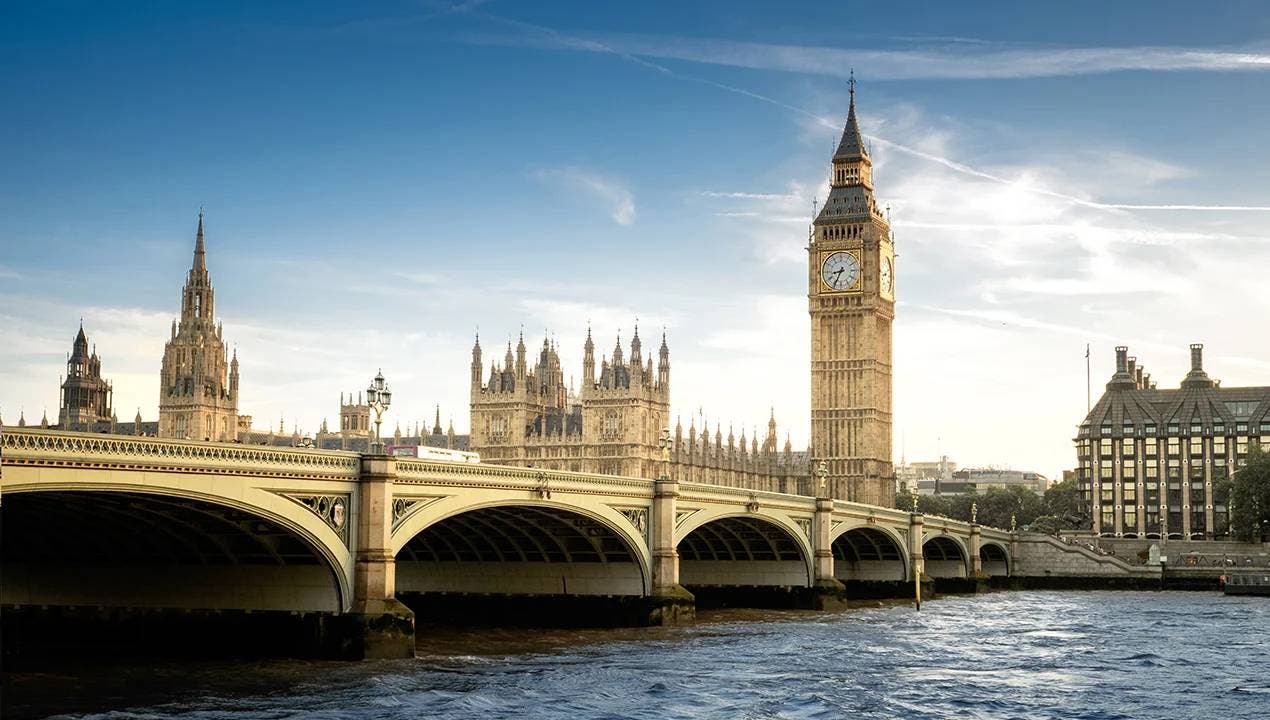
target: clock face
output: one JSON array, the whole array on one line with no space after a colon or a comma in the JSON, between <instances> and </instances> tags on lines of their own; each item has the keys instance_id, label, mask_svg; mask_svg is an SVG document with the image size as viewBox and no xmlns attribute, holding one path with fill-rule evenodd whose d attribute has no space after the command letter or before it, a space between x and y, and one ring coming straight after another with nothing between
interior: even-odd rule
<instances>
[{"instance_id":1,"label":"clock face","mask_svg":"<svg viewBox=\"0 0 1270 720\"><path fill-rule=\"evenodd\" d=\"M824 260L822 267L822 279L826 286L835 291L844 291L854 287L859 276L860 268L857 258L852 253L839 251L831 254Z\"/></svg>"},{"instance_id":2,"label":"clock face","mask_svg":"<svg viewBox=\"0 0 1270 720\"><path fill-rule=\"evenodd\" d=\"M893 284L892 265L890 259L883 259L880 270L880 279L881 291L889 295L893 292Z\"/></svg>"}]
</instances>

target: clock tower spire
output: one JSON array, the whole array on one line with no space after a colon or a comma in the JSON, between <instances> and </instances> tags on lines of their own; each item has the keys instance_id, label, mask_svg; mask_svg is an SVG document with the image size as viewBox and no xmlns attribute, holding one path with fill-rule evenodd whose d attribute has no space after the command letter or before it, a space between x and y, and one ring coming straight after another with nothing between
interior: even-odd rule
<instances>
[{"instance_id":1,"label":"clock tower spire","mask_svg":"<svg viewBox=\"0 0 1270 720\"><path fill-rule=\"evenodd\" d=\"M894 317L894 251L888 220L873 195L872 161L858 124L855 105L855 79L851 74L849 110L841 138L832 158L829 195L814 221L808 249L809 312L811 319L811 461L826 461L829 487L835 498L887 506L894 503L894 477L892 461L892 324Z\"/></svg>"}]
</instances>

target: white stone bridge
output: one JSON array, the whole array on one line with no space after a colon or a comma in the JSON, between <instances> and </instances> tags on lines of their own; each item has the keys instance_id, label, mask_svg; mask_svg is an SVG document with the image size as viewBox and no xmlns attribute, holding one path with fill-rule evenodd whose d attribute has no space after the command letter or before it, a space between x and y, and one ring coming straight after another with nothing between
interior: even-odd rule
<instances>
[{"instance_id":1,"label":"white stone bridge","mask_svg":"<svg viewBox=\"0 0 1270 720\"><path fill-rule=\"evenodd\" d=\"M1009 574L1017 552L1017 537L1006 531L896 510L834 500L662 480L360 455L356 453L193 442L6 427L0 435L0 502L3 509L3 581L0 603L12 607L163 608L324 613L372 620L382 616L406 617L410 635L414 625L395 597L412 593L526 596L600 596L647 600L647 622L659 623L691 618L694 589L759 588L805 589L808 597L842 595L843 586L913 582L915 573L932 578L968 578ZM368 641L356 655L402 654L408 640Z\"/></svg>"}]
</instances>

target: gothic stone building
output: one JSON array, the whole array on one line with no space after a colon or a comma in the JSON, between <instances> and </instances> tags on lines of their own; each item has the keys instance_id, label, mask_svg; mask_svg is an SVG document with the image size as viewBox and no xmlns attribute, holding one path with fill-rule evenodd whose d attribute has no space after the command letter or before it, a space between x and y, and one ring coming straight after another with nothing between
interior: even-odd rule
<instances>
[{"instance_id":1,"label":"gothic stone building","mask_svg":"<svg viewBox=\"0 0 1270 720\"><path fill-rule=\"evenodd\" d=\"M368 452L372 443L375 430L371 417L371 410L360 393L340 394L340 424L338 430L331 431L324 420L314 439L315 446L322 449ZM398 424L391 437L383 439L389 453L400 448L427 447L467 451L469 447L469 435L455 433L452 419L447 428L442 430L439 405L430 431L416 423L413 433L408 430L404 434Z\"/></svg>"},{"instance_id":2,"label":"gothic stone building","mask_svg":"<svg viewBox=\"0 0 1270 720\"><path fill-rule=\"evenodd\" d=\"M59 410L56 424L50 424L46 415L39 426L79 432L154 436L157 431L157 422L143 421L139 411L132 422L119 422L114 409L113 386L102 375L102 362L96 351L95 345L91 347L82 323L72 345L72 351L68 354L66 379L60 379ZM26 427L24 415L19 420L18 427Z\"/></svg>"},{"instance_id":3,"label":"gothic stone building","mask_svg":"<svg viewBox=\"0 0 1270 720\"><path fill-rule=\"evenodd\" d=\"M1191 345L1191 368L1178 389L1159 389L1124 346L1116 347L1116 369L1103 395L1080 425L1075 441L1078 461L1077 481L1085 503L1091 511L1094 533L1109 537L1156 538L1210 539L1226 535L1228 526L1226 499L1220 492L1221 481L1245 462L1250 444L1270 442L1270 387L1225 388L1209 377L1203 368L1201 344Z\"/></svg>"},{"instance_id":4,"label":"gothic stone building","mask_svg":"<svg viewBox=\"0 0 1270 720\"><path fill-rule=\"evenodd\" d=\"M811 457L826 462L832 497L891 507L895 484L892 460L892 326L895 313L894 245L888 222L873 195L872 162L856 120L853 78L848 119L832 160L830 192L813 225L808 248L809 309L811 317Z\"/></svg>"},{"instance_id":5,"label":"gothic stone building","mask_svg":"<svg viewBox=\"0 0 1270 720\"><path fill-rule=\"evenodd\" d=\"M67 374L61 385L61 396L58 425L61 429L89 431L100 423L110 423L114 415L111 384L101 376L101 360L93 347L91 352L82 322L67 361Z\"/></svg>"},{"instance_id":6,"label":"gothic stone building","mask_svg":"<svg viewBox=\"0 0 1270 720\"><path fill-rule=\"evenodd\" d=\"M619 338L609 356L600 358L597 367L594 343L589 329L583 349L581 390L576 393L566 386L558 348L546 339L531 367L522 335L514 352L509 341L502 365L492 361L486 376L479 338L473 347L471 369L471 449L481 454L482 462L650 478L659 476L665 468L659 443L662 430L670 427L670 365L668 344L663 334L656 365L650 352L645 358L637 326L626 355ZM791 492L806 489L807 464L805 454L794 455L786 443L785 453L777 453L773 418L762 451L742 435L739 447L731 430L725 444L719 429L712 441L704 425L699 436L693 423L685 438L683 426L677 421L669 471L679 480Z\"/></svg>"},{"instance_id":7,"label":"gothic stone building","mask_svg":"<svg viewBox=\"0 0 1270 720\"><path fill-rule=\"evenodd\" d=\"M239 374L237 357L228 358L220 324L214 320L214 291L206 265L203 215L200 210L193 261L183 290L180 320L172 323L170 338L165 347L161 372L158 433L159 437L234 442L239 432L238 414Z\"/></svg>"}]
</instances>

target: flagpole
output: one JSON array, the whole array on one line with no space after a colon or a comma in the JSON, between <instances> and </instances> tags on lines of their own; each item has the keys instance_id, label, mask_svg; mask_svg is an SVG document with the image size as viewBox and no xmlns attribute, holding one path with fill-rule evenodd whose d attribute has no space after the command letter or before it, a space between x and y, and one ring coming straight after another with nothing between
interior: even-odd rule
<instances>
[{"instance_id":1,"label":"flagpole","mask_svg":"<svg viewBox=\"0 0 1270 720\"><path fill-rule=\"evenodd\" d=\"M1090 346L1087 342L1085 357L1086 361L1087 381L1087 415L1091 409L1091 381L1090 358Z\"/></svg>"}]
</instances>

